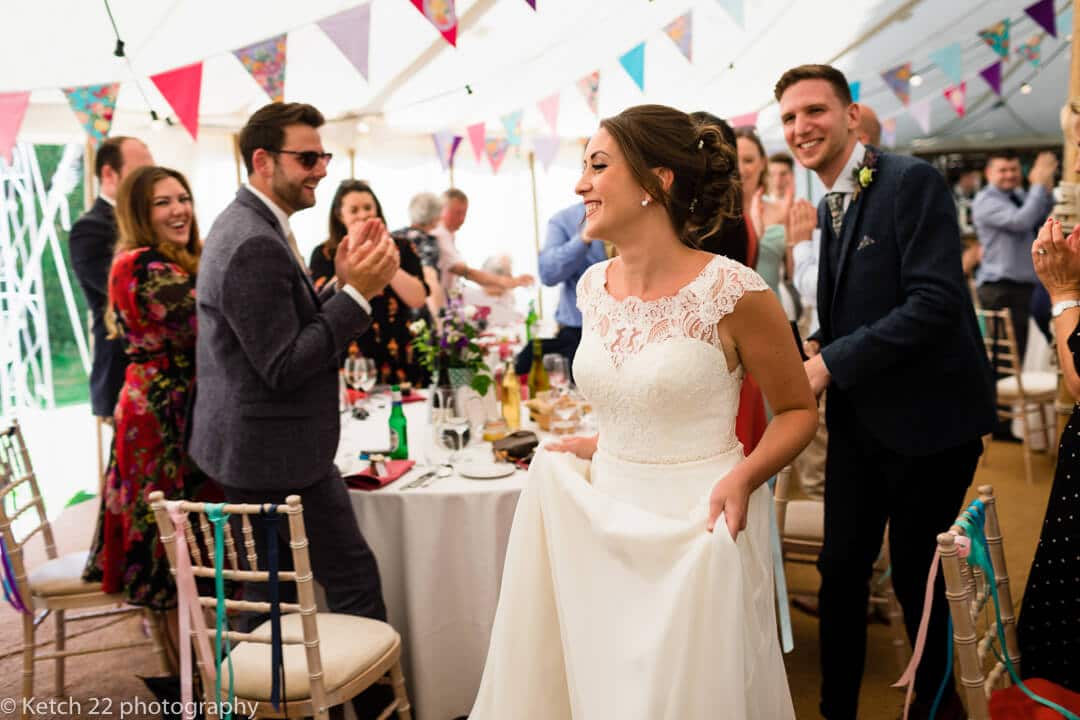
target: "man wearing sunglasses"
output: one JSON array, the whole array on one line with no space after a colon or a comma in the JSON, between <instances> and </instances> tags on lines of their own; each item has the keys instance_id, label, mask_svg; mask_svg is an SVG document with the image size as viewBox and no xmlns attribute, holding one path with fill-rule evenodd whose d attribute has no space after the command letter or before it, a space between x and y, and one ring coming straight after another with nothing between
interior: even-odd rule
<instances>
[{"instance_id":1,"label":"man wearing sunglasses","mask_svg":"<svg viewBox=\"0 0 1080 720\"><path fill-rule=\"evenodd\" d=\"M338 359L349 341L366 330L371 323L369 299L381 292L399 267L398 250L380 220L369 220L350 229L335 255L336 292L315 293L289 224L290 214L315 205L315 188L325 176L330 154L324 151L318 129L325 121L317 108L301 103L272 103L255 112L240 133L239 142L249 181L216 220L206 240L197 286L197 361L199 389L192 423L191 454L200 467L223 486L227 500L234 503L283 503L287 495L298 494L304 506L313 574L324 588L330 611L387 620L376 561L359 529L345 487L334 462L340 431L338 407ZM358 718L377 717L386 688L377 687L354 700ZM286 522L277 525L281 569L292 569ZM266 600L266 583L252 583L245 588L245 599ZM295 603L295 585L282 583L281 601ZM260 553L265 546L261 526L255 529ZM251 618L251 627L265 618Z\"/></svg>"}]
</instances>

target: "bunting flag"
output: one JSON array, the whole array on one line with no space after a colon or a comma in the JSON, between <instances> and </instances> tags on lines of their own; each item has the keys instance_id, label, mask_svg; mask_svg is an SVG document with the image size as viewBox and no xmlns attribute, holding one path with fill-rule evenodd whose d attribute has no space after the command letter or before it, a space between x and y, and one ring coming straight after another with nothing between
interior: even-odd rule
<instances>
[{"instance_id":1,"label":"bunting flag","mask_svg":"<svg viewBox=\"0 0 1080 720\"><path fill-rule=\"evenodd\" d=\"M745 28L744 0L718 0L719 4L724 8L731 17L734 22L741 28Z\"/></svg>"},{"instance_id":2,"label":"bunting flag","mask_svg":"<svg viewBox=\"0 0 1080 720\"><path fill-rule=\"evenodd\" d=\"M621 56L618 61L638 86L640 90L644 91L644 75L645 43L642 42Z\"/></svg>"},{"instance_id":3,"label":"bunting flag","mask_svg":"<svg viewBox=\"0 0 1080 720\"><path fill-rule=\"evenodd\" d=\"M193 139L197 141L199 120L198 116L203 66L202 61L149 77L172 108L174 113Z\"/></svg>"},{"instance_id":4,"label":"bunting flag","mask_svg":"<svg viewBox=\"0 0 1080 720\"><path fill-rule=\"evenodd\" d=\"M526 1L535 12L536 9L536 0L526 0Z\"/></svg>"},{"instance_id":5,"label":"bunting flag","mask_svg":"<svg viewBox=\"0 0 1080 720\"><path fill-rule=\"evenodd\" d=\"M925 135L930 132L930 111L931 113L930 99L928 98L908 106L908 112L920 127Z\"/></svg>"},{"instance_id":6,"label":"bunting flag","mask_svg":"<svg viewBox=\"0 0 1080 720\"><path fill-rule=\"evenodd\" d=\"M1041 43L1045 37L1045 33L1038 33L1017 47L1017 52L1034 66L1039 67L1041 63Z\"/></svg>"},{"instance_id":7,"label":"bunting flag","mask_svg":"<svg viewBox=\"0 0 1080 720\"><path fill-rule=\"evenodd\" d=\"M234 54L263 89L273 102L282 102L284 98L284 89L286 58L286 33L234 51Z\"/></svg>"},{"instance_id":8,"label":"bunting flag","mask_svg":"<svg viewBox=\"0 0 1080 720\"><path fill-rule=\"evenodd\" d=\"M912 74L912 67L910 62L892 68L881 75L884 81L896 95L905 107L910 103L910 81Z\"/></svg>"},{"instance_id":9,"label":"bunting flag","mask_svg":"<svg viewBox=\"0 0 1080 720\"><path fill-rule=\"evenodd\" d=\"M980 75L997 95L1001 96L1002 83L1001 74L1002 63L998 61L980 71Z\"/></svg>"},{"instance_id":10,"label":"bunting flag","mask_svg":"<svg viewBox=\"0 0 1080 720\"><path fill-rule=\"evenodd\" d=\"M861 82L859 81L849 82L849 89L852 101L853 103L858 103L861 96Z\"/></svg>"},{"instance_id":11,"label":"bunting flag","mask_svg":"<svg viewBox=\"0 0 1080 720\"><path fill-rule=\"evenodd\" d=\"M318 21L317 25L339 49L365 80L368 80L371 18L371 3L369 2Z\"/></svg>"},{"instance_id":12,"label":"bunting flag","mask_svg":"<svg viewBox=\"0 0 1080 720\"><path fill-rule=\"evenodd\" d=\"M600 78L599 71L595 71L577 81L577 85L579 89L584 96L587 104L593 113L598 115L598 94Z\"/></svg>"},{"instance_id":13,"label":"bunting flag","mask_svg":"<svg viewBox=\"0 0 1080 720\"><path fill-rule=\"evenodd\" d=\"M1048 32L1053 37L1057 38L1056 20L1053 0L1040 0L1025 8L1025 13L1033 20Z\"/></svg>"},{"instance_id":14,"label":"bunting flag","mask_svg":"<svg viewBox=\"0 0 1080 720\"><path fill-rule=\"evenodd\" d=\"M436 151L444 172L453 166L454 157L463 139L462 136L454 134L452 131L440 131L432 135Z\"/></svg>"},{"instance_id":15,"label":"bunting flag","mask_svg":"<svg viewBox=\"0 0 1080 720\"><path fill-rule=\"evenodd\" d=\"M1009 37L1011 21L1009 18L1005 19L978 32L978 34L994 52L1003 58L1007 59L1009 54Z\"/></svg>"},{"instance_id":16,"label":"bunting flag","mask_svg":"<svg viewBox=\"0 0 1080 720\"><path fill-rule=\"evenodd\" d=\"M955 85L961 83L963 79L962 72L962 57L963 49L959 42L955 42L930 54L930 58L942 71L951 82Z\"/></svg>"},{"instance_id":17,"label":"bunting flag","mask_svg":"<svg viewBox=\"0 0 1080 720\"><path fill-rule=\"evenodd\" d=\"M501 117L501 121L507 135L506 140L508 145L515 146L520 146L522 141L522 110L518 110Z\"/></svg>"},{"instance_id":18,"label":"bunting flag","mask_svg":"<svg viewBox=\"0 0 1080 720\"><path fill-rule=\"evenodd\" d=\"M557 133L557 121L559 112L560 94L557 92L539 101L538 106L541 113L551 128L552 133Z\"/></svg>"},{"instance_id":19,"label":"bunting flag","mask_svg":"<svg viewBox=\"0 0 1080 720\"><path fill-rule=\"evenodd\" d=\"M555 136L540 136L533 139L533 143L535 155L540 161L545 171L549 170L551 164L557 155L560 148L560 138Z\"/></svg>"},{"instance_id":20,"label":"bunting flag","mask_svg":"<svg viewBox=\"0 0 1080 720\"><path fill-rule=\"evenodd\" d=\"M468 126L466 129L477 163L481 162L485 149L486 136L485 133L485 123L481 122Z\"/></svg>"},{"instance_id":21,"label":"bunting flag","mask_svg":"<svg viewBox=\"0 0 1080 720\"><path fill-rule=\"evenodd\" d=\"M411 0L412 4L431 22L449 44L456 47L456 38L458 22L455 11L455 0Z\"/></svg>"},{"instance_id":22,"label":"bunting flag","mask_svg":"<svg viewBox=\"0 0 1080 720\"><path fill-rule=\"evenodd\" d=\"M12 151L20 128L29 104L30 91L23 92L0 93L0 157L4 158L8 164L12 164Z\"/></svg>"},{"instance_id":23,"label":"bunting flag","mask_svg":"<svg viewBox=\"0 0 1080 720\"><path fill-rule=\"evenodd\" d=\"M729 125L734 129L741 127L756 127L758 112L753 112L727 118Z\"/></svg>"},{"instance_id":24,"label":"bunting flag","mask_svg":"<svg viewBox=\"0 0 1080 720\"><path fill-rule=\"evenodd\" d=\"M509 146L505 138L487 137L485 143L485 150L493 171L493 175L497 173L507 153Z\"/></svg>"},{"instance_id":25,"label":"bunting flag","mask_svg":"<svg viewBox=\"0 0 1080 720\"><path fill-rule=\"evenodd\" d=\"M668 36L676 45L688 61L692 61L692 12L689 11L664 27L664 31Z\"/></svg>"},{"instance_id":26,"label":"bunting flag","mask_svg":"<svg viewBox=\"0 0 1080 720\"><path fill-rule=\"evenodd\" d=\"M98 85L62 89L74 113L96 147L104 141L110 130L120 83L111 83Z\"/></svg>"},{"instance_id":27,"label":"bunting flag","mask_svg":"<svg viewBox=\"0 0 1080 720\"><path fill-rule=\"evenodd\" d=\"M882 142L885 147L894 147L896 143L896 127L897 123L895 118L887 118L882 120Z\"/></svg>"},{"instance_id":28,"label":"bunting flag","mask_svg":"<svg viewBox=\"0 0 1080 720\"><path fill-rule=\"evenodd\" d=\"M1067 41L1071 41L1073 33L1073 18L1074 12L1071 5L1062 12L1058 18L1058 24L1062 29L1062 34Z\"/></svg>"},{"instance_id":29,"label":"bunting flag","mask_svg":"<svg viewBox=\"0 0 1080 720\"><path fill-rule=\"evenodd\" d=\"M952 86L946 89L943 94L950 103L959 117L964 118L966 111L966 81L962 81L958 85Z\"/></svg>"}]
</instances>

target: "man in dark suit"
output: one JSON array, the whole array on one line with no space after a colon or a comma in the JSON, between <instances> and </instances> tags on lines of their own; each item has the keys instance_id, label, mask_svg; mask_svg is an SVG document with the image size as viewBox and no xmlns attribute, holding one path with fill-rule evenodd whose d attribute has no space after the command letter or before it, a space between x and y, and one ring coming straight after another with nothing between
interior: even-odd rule
<instances>
[{"instance_id":1,"label":"man in dark suit","mask_svg":"<svg viewBox=\"0 0 1080 720\"><path fill-rule=\"evenodd\" d=\"M90 382L92 412L97 417L111 421L119 393L123 385L127 360L122 339L107 339L107 329L104 322L104 314L108 299L108 278L113 258L117 232L114 210L118 188L125 177L135 169L153 164L153 159L147 146L136 138L119 136L107 139L98 149L95 160L95 173L99 186L99 195L92 207L75 222L69 234L69 248L73 271L81 287L92 315L93 355Z\"/></svg>"},{"instance_id":2,"label":"man in dark suit","mask_svg":"<svg viewBox=\"0 0 1080 720\"><path fill-rule=\"evenodd\" d=\"M238 141L250 182L220 214L207 236L196 287L198 327L197 354L198 384L189 452L201 468L223 486L227 500L238 503L282 503L287 495L298 494L303 501L313 574L324 588L330 611L386 620L386 613L376 561L359 529L345 486L333 461L340 434L338 359L348 343L370 325L370 299L382 291L399 266L396 246L378 219L352 226L334 257L338 292L315 293L289 225L290 214L315 205L315 187L325 175L330 155L324 152L318 129L325 120L314 106L296 103L273 103L256 112L241 131ZM387 688L379 687L357 699L357 713L361 718L377 716L376 700ZM280 558L291 567L287 522L279 522ZM246 599L264 599L266 584L252 583L246 590ZM295 593L295 587L287 584L282 593Z\"/></svg>"},{"instance_id":3,"label":"man in dark suit","mask_svg":"<svg viewBox=\"0 0 1080 720\"><path fill-rule=\"evenodd\" d=\"M819 332L808 341L807 375L818 395L828 386L824 548L819 559L822 686L821 711L825 717L855 720L865 652L868 580L888 522L894 588L902 606L909 637L914 640L923 608L925 583L939 532L946 531L957 515L981 454L981 437L992 429L994 418L991 376L962 272L956 210L944 178L927 163L863 146L856 137L860 108L852 102L845 76L830 66L806 65L785 72L775 87L787 144L799 162L817 173L829 192L817 211L822 234L818 287ZM939 576L929 624L930 645L916 676L914 718L926 716L944 674L945 657L936 649L945 636L948 610ZM951 681L939 718L964 717Z\"/></svg>"}]
</instances>

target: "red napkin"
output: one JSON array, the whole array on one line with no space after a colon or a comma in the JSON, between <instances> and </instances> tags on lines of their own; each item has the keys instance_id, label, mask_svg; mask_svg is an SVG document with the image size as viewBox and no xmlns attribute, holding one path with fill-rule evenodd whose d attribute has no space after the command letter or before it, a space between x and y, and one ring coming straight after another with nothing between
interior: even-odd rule
<instances>
[{"instance_id":1,"label":"red napkin","mask_svg":"<svg viewBox=\"0 0 1080 720\"><path fill-rule=\"evenodd\" d=\"M346 388L347 397L350 404L355 403L368 397L364 392ZM426 396L414 390L410 394L402 396L402 403L405 404L416 402L420 402L426 400Z\"/></svg>"},{"instance_id":2,"label":"red napkin","mask_svg":"<svg viewBox=\"0 0 1080 720\"><path fill-rule=\"evenodd\" d=\"M411 460L388 460L386 464L387 474L377 478L370 469L363 472L345 478L346 484L351 488L361 490L374 490L385 486L399 479L413 468L415 461Z\"/></svg>"},{"instance_id":3,"label":"red napkin","mask_svg":"<svg viewBox=\"0 0 1080 720\"><path fill-rule=\"evenodd\" d=\"M1061 714L1028 698L1018 686L1012 686L1006 689L994 691L988 704L992 720L1052 720L1062 718ZM1080 695L1042 678L1025 679L1028 690L1073 712L1080 712Z\"/></svg>"}]
</instances>

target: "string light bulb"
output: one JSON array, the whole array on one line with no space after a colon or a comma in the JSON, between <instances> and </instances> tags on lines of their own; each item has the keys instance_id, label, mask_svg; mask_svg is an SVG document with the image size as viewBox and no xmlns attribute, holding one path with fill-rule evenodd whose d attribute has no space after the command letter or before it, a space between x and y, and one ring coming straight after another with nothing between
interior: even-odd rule
<instances>
[{"instance_id":1,"label":"string light bulb","mask_svg":"<svg viewBox=\"0 0 1080 720\"><path fill-rule=\"evenodd\" d=\"M910 79L910 85L914 87L918 87L922 85L923 81L921 75L913 74Z\"/></svg>"},{"instance_id":2,"label":"string light bulb","mask_svg":"<svg viewBox=\"0 0 1080 720\"><path fill-rule=\"evenodd\" d=\"M158 115L155 110L150 110L151 119L150 126L152 130L156 132L161 130L165 127L164 123Z\"/></svg>"},{"instance_id":3,"label":"string light bulb","mask_svg":"<svg viewBox=\"0 0 1080 720\"><path fill-rule=\"evenodd\" d=\"M1026 95L1031 93L1033 89L1029 83L1026 82L1021 85L1020 90L1021 93Z\"/></svg>"}]
</instances>

